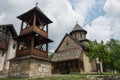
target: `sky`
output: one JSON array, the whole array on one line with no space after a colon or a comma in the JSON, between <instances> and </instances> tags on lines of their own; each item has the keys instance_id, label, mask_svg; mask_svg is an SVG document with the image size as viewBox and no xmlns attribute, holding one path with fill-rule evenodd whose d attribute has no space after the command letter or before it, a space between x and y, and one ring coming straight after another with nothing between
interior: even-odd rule
<instances>
[{"instance_id":1,"label":"sky","mask_svg":"<svg viewBox=\"0 0 120 80\"><path fill-rule=\"evenodd\" d=\"M49 51L52 52L56 49L61 41L67 32L69 34L72 30L76 24L76 21L78 21L78 24L82 27L88 32L87 35L87 39L93 40L97 40L99 43L102 39L105 42L112 38L120 40L120 0L0 0L0 25L3 24L13 24L18 34L19 34L21 22L20 20L16 18L16 17L25 12L35 7L36 2L38 2L38 7L46 14L48 18L52 20L54 22L51 24L49 24L49 38L53 40L54 42L49 44Z\"/></svg>"}]
</instances>

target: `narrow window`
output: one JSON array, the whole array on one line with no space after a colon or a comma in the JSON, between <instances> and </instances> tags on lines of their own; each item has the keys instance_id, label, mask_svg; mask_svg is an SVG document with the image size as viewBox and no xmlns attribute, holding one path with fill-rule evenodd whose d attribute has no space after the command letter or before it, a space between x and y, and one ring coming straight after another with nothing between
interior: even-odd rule
<instances>
[{"instance_id":1,"label":"narrow window","mask_svg":"<svg viewBox=\"0 0 120 80\"><path fill-rule=\"evenodd\" d=\"M5 27L3 27L3 31L5 32Z\"/></svg>"},{"instance_id":2,"label":"narrow window","mask_svg":"<svg viewBox=\"0 0 120 80\"><path fill-rule=\"evenodd\" d=\"M80 33L80 39L82 39L82 33Z\"/></svg>"},{"instance_id":3,"label":"narrow window","mask_svg":"<svg viewBox=\"0 0 120 80\"><path fill-rule=\"evenodd\" d=\"M74 35L74 39L76 39L76 32Z\"/></svg>"},{"instance_id":4,"label":"narrow window","mask_svg":"<svg viewBox=\"0 0 120 80\"><path fill-rule=\"evenodd\" d=\"M69 43L70 42L66 41L66 45L69 45Z\"/></svg>"},{"instance_id":5,"label":"narrow window","mask_svg":"<svg viewBox=\"0 0 120 80\"><path fill-rule=\"evenodd\" d=\"M13 49L15 49L16 48L16 44L14 42L13 44Z\"/></svg>"}]
</instances>

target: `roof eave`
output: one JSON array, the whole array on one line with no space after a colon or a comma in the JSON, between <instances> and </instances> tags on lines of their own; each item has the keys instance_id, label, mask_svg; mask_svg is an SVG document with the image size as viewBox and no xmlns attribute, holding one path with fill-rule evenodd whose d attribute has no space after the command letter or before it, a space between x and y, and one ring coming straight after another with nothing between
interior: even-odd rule
<instances>
[{"instance_id":1,"label":"roof eave","mask_svg":"<svg viewBox=\"0 0 120 80\"><path fill-rule=\"evenodd\" d=\"M81 31L85 32L86 35L87 33L87 31L83 30L73 30L75 31L71 31L70 34L75 33L73 32Z\"/></svg>"}]
</instances>

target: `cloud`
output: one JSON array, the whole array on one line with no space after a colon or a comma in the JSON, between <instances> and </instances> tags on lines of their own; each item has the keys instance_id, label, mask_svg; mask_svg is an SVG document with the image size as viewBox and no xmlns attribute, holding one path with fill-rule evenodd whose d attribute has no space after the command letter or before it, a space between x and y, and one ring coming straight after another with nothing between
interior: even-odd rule
<instances>
[{"instance_id":1,"label":"cloud","mask_svg":"<svg viewBox=\"0 0 120 80\"><path fill-rule=\"evenodd\" d=\"M80 20L79 24L82 26L85 24L83 23L87 23L85 21L88 16L89 16L89 12L92 11L92 10L96 4L97 1L95 0L86 0L88 1L84 0L70 0L71 2L70 1L71 5L75 8L73 8L76 14L79 15Z\"/></svg>"},{"instance_id":2,"label":"cloud","mask_svg":"<svg viewBox=\"0 0 120 80\"><path fill-rule=\"evenodd\" d=\"M120 39L119 35L120 37L120 29L119 31L120 27L119 24L120 26L120 0L107 0L105 6L104 5L104 9L106 12L106 16L107 18L111 23L112 35L111 33L112 37L112 38L119 39Z\"/></svg>"},{"instance_id":3,"label":"cloud","mask_svg":"<svg viewBox=\"0 0 120 80\"><path fill-rule=\"evenodd\" d=\"M105 17L101 16L92 21L91 25L86 25L86 30L88 31L88 35L87 35L89 39L93 40L97 39L96 40L100 42L102 39L105 43L106 42L110 39L111 35L111 28L109 26L109 21L107 21L107 19Z\"/></svg>"},{"instance_id":4,"label":"cloud","mask_svg":"<svg viewBox=\"0 0 120 80\"><path fill-rule=\"evenodd\" d=\"M93 40L97 39L98 41L103 40L106 42L111 38L120 39L119 37L120 35L120 25L119 27L120 23L120 1L118 0L106 0L105 5L104 4L103 8L105 12L105 15L104 16L100 16L95 19L91 22L91 24L86 25L86 28L88 32L88 38Z\"/></svg>"},{"instance_id":5,"label":"cloud","mask_svg":"<svg viewBox=\"0 0 120 80\"><path fill-rule=\"evenodd\" d=\"M107 16L111 18L115 18L113 19L118 18L120 19L120 0L107 0L104 6L104 9L106 13L106 17Z\"/></svg>"},{"instance_id":6,"label":"cloud","mask_svg":"<svg viewBox=\"0 0 120 80\"><path fill-rule=\"evenodd\" d=\"M0 13L0 24L2 24L3 23L4 15L1 15Z\"/></svg>"}]
</instances>

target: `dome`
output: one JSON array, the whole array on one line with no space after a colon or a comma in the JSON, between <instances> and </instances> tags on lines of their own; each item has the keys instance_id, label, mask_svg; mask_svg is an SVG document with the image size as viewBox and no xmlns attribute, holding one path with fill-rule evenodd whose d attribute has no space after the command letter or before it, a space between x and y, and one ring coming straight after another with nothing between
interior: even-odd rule
<instances>
[{"instance_id":1,"label":"dome","mask_svg":"<svg viewBox=\"0 0 120 80\"><path fill-rule=\"evenodd\" d=\"M86 35L87 33L87 31L82 28L79 24L76 24L72 31L71 30L70 34L73 32L77 31L81 31L85 32Z\"/></svg>"}]
</instances>

